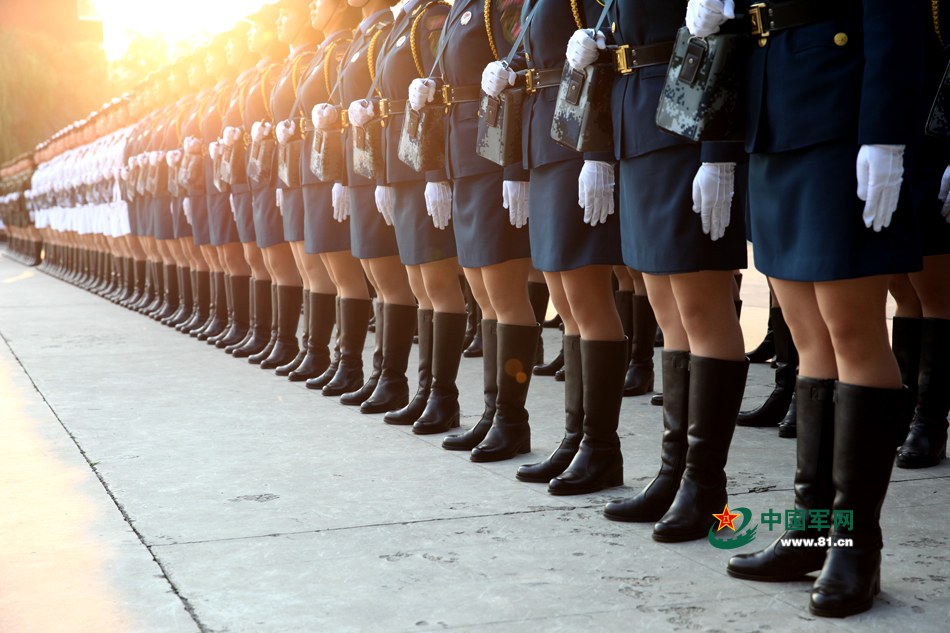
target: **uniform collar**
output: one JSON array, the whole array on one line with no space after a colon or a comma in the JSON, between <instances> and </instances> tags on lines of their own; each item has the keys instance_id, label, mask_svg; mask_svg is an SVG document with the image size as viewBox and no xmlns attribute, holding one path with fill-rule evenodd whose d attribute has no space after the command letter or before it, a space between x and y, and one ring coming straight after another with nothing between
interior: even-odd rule
<instances>
[{"instance_id":1,"label":"uniform collar","mask_svg":"<svg viewBox=\"0 0 950 633\"><path fill-rule=\"evenodd\" d=\"M391 8L387 8L379 11L365 19L361 23L358 30L361 35L368 33L373 27L386 25L393 22L393 14Z\"/></svg>"}]
</instances>

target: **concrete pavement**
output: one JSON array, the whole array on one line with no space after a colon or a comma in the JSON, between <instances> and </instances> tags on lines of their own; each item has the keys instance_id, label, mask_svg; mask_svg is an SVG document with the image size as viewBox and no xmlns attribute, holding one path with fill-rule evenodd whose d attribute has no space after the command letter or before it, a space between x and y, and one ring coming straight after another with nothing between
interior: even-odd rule
<instances>
[{"instance_id":1,"label":"concrete pavement","mask_svg":"<svg viewBox=\"0 0 950 633\"><path fill-rule=\"evenodd\" d=\"M655 475L662 418L647 396L625 399L621 426L627 487L579 497L556 497L514 478L516 465L544 458L563 434L563 386L549 378L534 378L529 399L534 453L508 463L478 464L439 447L442 436L419 437L331 400L51 277L2 258L0 264L0 501L0 631L206 631L213 632L677 630L738 631L947 631L950 627L950 462L921 472L895 469L884 513L883 592L871 612L843 620L818 619L806 612L810 582L763 584L730 579L723 568L730 554L703 541L663 545L650 539L651 525L609 523L599 515L605 500L632 494ZM754 513L791 508L795 442L778 438L774 429L738 429L728 464L730 507L747 506ZM750 270L743 287L745 333L750 345L762 337L768 300L763 279ZM481 410L481 360L463 359L460 377L463 428L475 422ZM772 371L759 364L751 370L745 402L752 407L768 393ZM752 551L770 542L767 526L759 525L757 541L737 551ZM558 350L557 331L544 330L549 356Z\"/></svg>"}]
</instances>

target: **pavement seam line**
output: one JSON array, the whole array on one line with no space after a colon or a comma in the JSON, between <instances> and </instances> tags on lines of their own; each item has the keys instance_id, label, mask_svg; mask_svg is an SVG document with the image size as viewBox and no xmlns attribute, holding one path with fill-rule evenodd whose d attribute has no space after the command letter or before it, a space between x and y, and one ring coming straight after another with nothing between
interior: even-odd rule
<instances>
[{"instance_id":1,"label":"pavement seam line","mask_svg":"<svg viewBox=\"0 0 950 633\"><path fill-rule=\"evenodd\" d=\"M20 367L43 402L74 444L127 524L147 551L160 570L171 590L180 600L184 608L196 625L201 633L211 633L211 630L202 623L190 602L181 592L179 588L171 579L165 567L135 525L104 479L93 464L73 433L69 430L34 381L32 376L11 346L1 330L0 337L16 362Z\"/></svg>"}]
</instances>

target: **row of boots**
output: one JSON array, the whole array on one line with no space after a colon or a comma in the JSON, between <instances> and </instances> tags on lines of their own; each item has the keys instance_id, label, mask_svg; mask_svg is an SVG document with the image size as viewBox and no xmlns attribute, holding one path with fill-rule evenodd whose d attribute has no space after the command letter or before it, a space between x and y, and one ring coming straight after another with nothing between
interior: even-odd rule
<instances>
[{"instance_id":1,"label":"row of boots","mask_svg":"<svg viewBox=\"0 0 950 633\"><path fill-rule=\"evenodd\" d=\"M43 257L43 248L44 244L42 240L31 240L11 235L7 237L6 253L12 259L26 266L35 266L41 264Z\"/></svg>"}]
</instances>

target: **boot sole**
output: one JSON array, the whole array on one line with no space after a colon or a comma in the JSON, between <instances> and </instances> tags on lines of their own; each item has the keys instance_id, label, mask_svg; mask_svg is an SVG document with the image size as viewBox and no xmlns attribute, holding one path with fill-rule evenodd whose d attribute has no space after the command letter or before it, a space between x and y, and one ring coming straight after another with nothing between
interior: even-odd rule
<instances>
[{"instance_id":1,"label":"boot sole","mask_svg":"<svg viewBox=\"0 0 950 633\"><path fill-rule=\"evenodd\" d=\"M788 574L764 576L744 573L735 571L727 567L726 571L729 576L734 578L751 581L766 582L784 582L805 581L814 582L814 578L807 576L810 573L821 571L821 567L811 569L794 574L790 573Z\"/></svg>"},{"instance_id":2,"label":"boot sole","mask_svg":"<svg viewBox=\"0 0 950 633\"><path fill-rule=\"evenodd\" d=\"M530 441L528 441L513 452L501 454L484 454L478 455L472 454L470 457L470 461L478 463L489 463L508 460L512 459L518 455L529 453L531 452Z\"/></svg>"},{"instance_id":3,"label":"boot sole","mask_svg":"<svg viewBox=\"0 0 950 633\"><path fill-rule=\"evenodd\" d=\"M569 488L560 490L548 488L548 493L554 496L570 496L595 493L607 489L624 485L623 476L623 471L622 469L613 473L609 476L598 482L587 486L575 488Z\"/></svg>"},{"instance_id":4,"label":"boot sole","mask_svg":"<svg viewBox=\"0 0 950 633\"><path fill-rule=\"evenodd\" d=\"M838 610L831 610L816 608L810 602L809 607L809 612L814 615L821 617L836 618L843 618L869 611L873 606L874 600L873 596L871 599L846 609Z\"/></svg>"},{"instance_id":5,"label":"boot sole","mask_svg":"<svg viewBox=\"0 0 950 633\"><path fill-rule=\"evenodd\" d=\"M460 428L460 419L458 415L445 425L436 426L428 425L424 427L419 427L413 426L412 433L419 435L431 435L444 433L456 428ZM452 451L457 449L448 449Z\"/></svg>"},{"instance_id":6,"label":"boot sole","mask_svg":"<svg viewBox=\"0 0 950 633\"><path fill-rule=\"evenodd\" d=\"M636 517L625 515L612 514L604 510L603 515L606 519L617 522L632 523L655 523L660 520L665 513L656 515L646 516L636 516Z\"/></svg>"},{"instance_id":7,"label":"boot sole","mask_svg":"<svg viewBox=\"0 0 950 633\"><path fill-rule=\"evenodd\" d=\"M360 405L360 412L364 414L372 414L387 413L392 411L396 411L408 406L409 401L408 394L405 398L394 402L375 404L370 404L368 400Z\"/></svg>"},{"instance_id":8,"label":"boot sole","mask_svg":"<svg viewBox=\"0 0 950 633\"><path fill-rule=\"evenodd\" d=\"M655 383L651 382L644 387L629 390L625 389L623 393L623 397L632 397L645 395L654 391L654 384Z\"/></svg>"}]
</instances>

